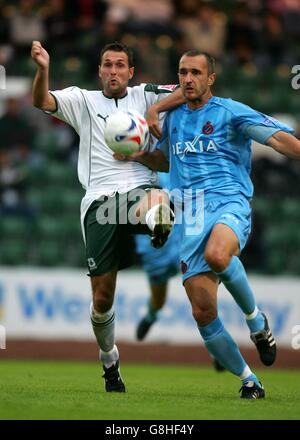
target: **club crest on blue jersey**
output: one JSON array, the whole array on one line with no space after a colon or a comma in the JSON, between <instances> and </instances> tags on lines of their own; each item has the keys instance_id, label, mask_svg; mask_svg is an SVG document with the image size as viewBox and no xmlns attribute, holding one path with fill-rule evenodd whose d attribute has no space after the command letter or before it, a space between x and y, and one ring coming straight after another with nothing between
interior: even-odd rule
<instances>
[{"instance_id":1,"label":"club crest on blue jersey","mask_svg":"<svg viewBox=\"0 0 300 440\"><path fill-rule=\"evenodd\" d=\"M202 128L202 133L208 135L213 133L214 129L214 128L211 122L209 121L208 120Z\"/></svg>"}]
</instances>

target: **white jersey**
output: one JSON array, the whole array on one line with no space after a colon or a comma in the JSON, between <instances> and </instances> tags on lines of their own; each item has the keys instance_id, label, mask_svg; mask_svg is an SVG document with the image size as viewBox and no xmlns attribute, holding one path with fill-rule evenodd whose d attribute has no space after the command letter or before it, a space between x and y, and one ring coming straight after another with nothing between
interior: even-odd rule
<instances>
[{"instance_id":1,"label":"white jersey","mask_svg":"<svg viewBox=\"0 0 300 440\"><path fill-rule=\"evenodd\" d=\"M121 98L110 98L105 96L102 91L89 91L75 87L69 87L65 89L49 92L55 97L57 104L57 111L51 114L66 122L73 127L80 137L78 164L78 174L79 180L86 192L81 204L81 219L82 227L85 215L92 202L103 195L113 195L117 192L122 193L129 191L140 185L154 184L157 180L156 174L147 167L137 162L124 162L115 160L111 149L105 143L103 131L107 117L117 111L135 110L145 116L147 111L150 106L174 90L175 86L158 86L150 84L143 84L133 87L127 87L127 94Z\"/></svg>"}]
</instances>

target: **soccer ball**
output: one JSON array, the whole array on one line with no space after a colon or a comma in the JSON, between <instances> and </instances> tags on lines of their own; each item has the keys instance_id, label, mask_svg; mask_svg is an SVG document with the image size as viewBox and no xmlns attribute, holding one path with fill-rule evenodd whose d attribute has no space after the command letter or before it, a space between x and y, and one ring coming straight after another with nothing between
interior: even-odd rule
<instances>
[{"instance_id":1,"label":"soccer ball","mask_svg":"<svg viewBox=\"0 0 300 440\"><path fill-rule=\"evenodd\" d=\"M144 117L136 111L130 110L125 112L121 111L114 113L107 118L104 130L104 136L106 143L110 149L117 153L128 155L132 154L142 149L148 143L149 131L148 125Z\"/></svg>"}]
</instances>

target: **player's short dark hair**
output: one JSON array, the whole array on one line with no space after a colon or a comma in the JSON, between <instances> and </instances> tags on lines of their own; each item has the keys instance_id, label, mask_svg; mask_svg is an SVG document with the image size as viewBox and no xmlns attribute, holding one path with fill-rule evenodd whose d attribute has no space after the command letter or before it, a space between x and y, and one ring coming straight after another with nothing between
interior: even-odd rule
<instances>
[{"instance_id":1,"label":"player's short dark hair","mask_svg":"<svg viewBox=\"0 0 300 440\"><path fill-rule=\"evenodd\" d=\"M133 67L133 54L130 48L123 44L118 42L114 42L112 43L106 44L101 51L100 56L100 64L101 66L102 58L105 52L110 51L119 52L123 52L127 54L128 58L129 67Z\"/></svg>"},{"instance_id":2,"label":"player's short dark hair","mask_svg":"<svg viewBox=\"0 0 300 440\"><path fill-rule=\"evenodd\" d=\"M210 74L215 73L216 69L216 63L215 58L208 53L200 50L198 49L194 49L186 52L182 55L182 57L185 56L193 57L201 55L205 57L207 61L208 71L209 76Z\"/></svg>"}]
</instances>

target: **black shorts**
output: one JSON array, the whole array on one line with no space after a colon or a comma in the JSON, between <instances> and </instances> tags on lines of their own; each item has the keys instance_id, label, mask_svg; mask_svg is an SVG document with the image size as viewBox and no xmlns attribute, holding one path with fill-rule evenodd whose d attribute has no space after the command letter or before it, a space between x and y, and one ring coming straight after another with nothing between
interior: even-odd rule
<instances>
[{"instance_id":1,"label":"black shorts","mask_svg":"<svg viewBox=\"0 0 300 440\"><path fill-rule=\"evenodd\" d=\"M149 185L142 185L124 194L116 193L114 197L104 196L99 200L94 201L88 210L84 220L84 224L86 241L86 258L90 276L102 275L115 269L120 270L128 267L132 265L134 261L134 240L132 234L150 234L151 232L147 225L139 223L133 224L127 220L131 213L135 210L134 205L140 201L139 193L160 187ZM109 221L107 221L109 214L110 216Z\"/></svg>"}]
</instances>

